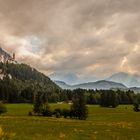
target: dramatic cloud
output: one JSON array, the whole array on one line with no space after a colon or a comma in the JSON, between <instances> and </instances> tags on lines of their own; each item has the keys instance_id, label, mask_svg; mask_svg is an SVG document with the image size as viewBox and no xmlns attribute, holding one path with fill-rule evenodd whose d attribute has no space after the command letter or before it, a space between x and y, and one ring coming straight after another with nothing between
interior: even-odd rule
<instances>
[{"instance_id":1,"label":"dramatic cloud","mask_svg":"<svg viewBox=\"0 0 140 140\"><path fill-rule=\"evenodd\" d=\"M0 0L0 43L3 48L10 52L16 52L16 54L18 61L30 64L46 74L57 73L73 73L77 76L86 78L91 77L106 77L111 74L117 72L122 71L139 74L140 68L140 63L137 62L140 58L140 25L139 27L140 19L140 0L75 0Z\"/></svg>"}]
</instances>

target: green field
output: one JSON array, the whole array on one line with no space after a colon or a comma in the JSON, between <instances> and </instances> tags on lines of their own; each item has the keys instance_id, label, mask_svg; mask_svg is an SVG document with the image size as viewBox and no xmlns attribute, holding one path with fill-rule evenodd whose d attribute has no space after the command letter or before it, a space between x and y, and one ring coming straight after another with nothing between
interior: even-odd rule
<instances>
[{"instance_id":1,"label":"green field","mask_svg":"<svg viewBox=\"0 0 140 140\"><path fill-rule=\"evenodd\" d=\"M140 113L134 112L133 111L132 106L125 106L125 105L117 107L116 109L110 108L102 108L98 106L89 106L89 116L87 120L83 121L71 119L57 118L59 119L53 118L30 116L28 116L28 111L32 110L32 105L26 104L8 104L7 107L8 108L8 112L7 113L0 116L0 140L4 137L6 138L3 140L7 140L9 138L15 140L64 140L119 140L140 140ZM51 104L51 108L69 108L69 105L65 104L57 105L59 104Z\"/></svg>"}]
</instances>

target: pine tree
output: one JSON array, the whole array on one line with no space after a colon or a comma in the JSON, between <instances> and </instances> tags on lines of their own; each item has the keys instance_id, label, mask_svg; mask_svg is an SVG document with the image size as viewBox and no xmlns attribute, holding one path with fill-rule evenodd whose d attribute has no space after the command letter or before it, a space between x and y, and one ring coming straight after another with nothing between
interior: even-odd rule
<instances>
[{"instance_id":1,"label":"pine tree","mask_svg":"<svg viewBox=\"0 0 140 140\"><path fill-rule=\"evenodd\" d=\"M34 113L38 113L36 114L41 115L43 107L43 104L41 96L41 92L38 92L36 95L35 99L34 108L33 109Z\"/></svg>"}]
</instances>

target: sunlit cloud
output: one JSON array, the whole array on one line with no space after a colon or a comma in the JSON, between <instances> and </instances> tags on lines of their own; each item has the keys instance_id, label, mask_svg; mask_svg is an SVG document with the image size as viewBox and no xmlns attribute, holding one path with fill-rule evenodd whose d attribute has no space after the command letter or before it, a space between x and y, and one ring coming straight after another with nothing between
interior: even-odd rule
<instances>
[{"instance_id":1,"label":"sunlit cloud","mask_svg":"<svg viewBox=\"0 0 140 140\"><path fill-rule=\"evenodd\" d=\"M137 45L135 45L133 51L133 52L137 52L138 51L140 47Z\"/></svg>"}]
</instances>

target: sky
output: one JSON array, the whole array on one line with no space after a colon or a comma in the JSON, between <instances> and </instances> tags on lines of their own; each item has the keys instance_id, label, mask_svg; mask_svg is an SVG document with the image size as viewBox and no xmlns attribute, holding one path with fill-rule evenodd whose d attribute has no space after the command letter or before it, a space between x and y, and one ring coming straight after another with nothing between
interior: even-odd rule
<instances>
[{"instance_id":1,"label":"sky","mask_svg":"<svg viewBox=\"0 0 140 140\"><path fill-rule=\"evenodd\" d=\"M106 77L117 72L126 72L139 74L140 68L140 12L140 0L0 0L0 43L1 47L12 54L14 51L16 54L16 59L20 62L29 64L45 74L48 75L56 73L62 75L72 74L82 79L93 79Z\"/></svg>"}]
</instances>

